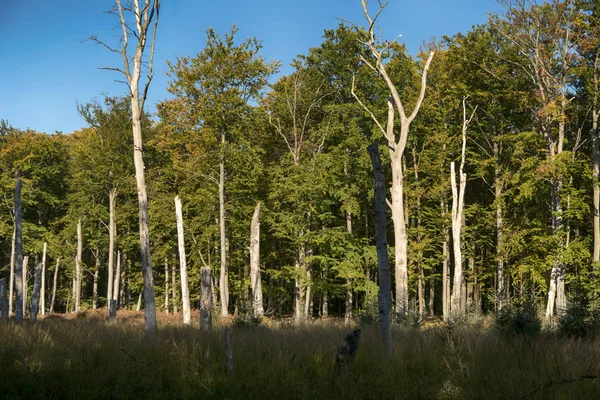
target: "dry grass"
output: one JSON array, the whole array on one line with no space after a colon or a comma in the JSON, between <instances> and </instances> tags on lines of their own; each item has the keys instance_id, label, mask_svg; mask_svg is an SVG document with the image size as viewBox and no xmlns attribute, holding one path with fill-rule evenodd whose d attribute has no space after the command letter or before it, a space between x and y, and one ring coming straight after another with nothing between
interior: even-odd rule
<instances>
[{"instance_id":1,"label":"dry grass","mask_svg":"<svg viewBox=\"0 0 600 400\"><path fill-rule=\"evenodd\" d=\"M226 374L223 334L219 326L207 335L194 326L180 326L181 316L159 314L160 331L153 341L144 338L142 313L120 311L117 323L107 323L105 310L82 313L76 316L50 316L36 324L0 325L0 399L124 399L133 398L156 399L281 399L518 399L539 388L527 399L600 399L600 378L569 383L552 384L586 375L600 375L600 342L567 340L548 335L531 340L519 337L501 337L492 330L452 332L439 324L420 331L401 328L394 329L394 354L389 360L383 357L375 326L364 326L359 350L350 370L349 386L345 389L337 382L333 372L336 351L348 329L335 320L294 327L289 322L279 323L270 320L268 326L233 326L234 374Z\"/></svg>"}]
</instances>

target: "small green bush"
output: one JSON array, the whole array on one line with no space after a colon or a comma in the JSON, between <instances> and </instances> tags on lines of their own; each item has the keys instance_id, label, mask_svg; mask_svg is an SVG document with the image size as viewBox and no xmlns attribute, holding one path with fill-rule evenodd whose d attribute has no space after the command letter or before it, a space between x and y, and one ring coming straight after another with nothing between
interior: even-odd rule
<instances>
[{"instance_id":1,"label":"small green bush","mask_svg":"<svg viewBox=\"0 0 600 400\"><path fill-rule=\"evenodd\" d=\"M514 335L520 335L528 337L533 337L539 334L541 330L541 322L537 312L537 308L533 302L526 302L522 304L513 304L505 306L496 314L495 323L496 328L503 334Z\"/></svg>"}]
</instances>

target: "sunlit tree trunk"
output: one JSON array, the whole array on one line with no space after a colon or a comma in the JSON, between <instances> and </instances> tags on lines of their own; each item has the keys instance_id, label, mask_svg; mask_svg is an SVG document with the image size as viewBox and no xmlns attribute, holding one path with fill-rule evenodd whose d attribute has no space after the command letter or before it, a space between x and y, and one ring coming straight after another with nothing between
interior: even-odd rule
<instances>
[{"instance_id":1,"label":"sunlit tree trunk","mask_svg":"<svg viewBox=\"0 0 600 400\"><path fill-rule=\"evenodd\" d=\"M250 268L253 305L253 315L256 317L260 317L264 316L263 298L260 265L260 212L261 204L259 201L255 208L251 222L250 255Z\"/></svg>"},{"instance_id":2,"label":"sunlit tree trunk","mask_svg":"<svg viewBox=\"0 0 600 400\"><path fill-rule=\"evenodd\" d=\"M82 282L82 254L83 248L82 225L80 218L77 225L77 248L75 268L75 282L74 305L74 312L77 313L80 311L80 301Z\"/></svg>"},{"instance_id":3,"label":"sunlit tree trunk","mask_svg":"<svg viewBox=\"0 0 600 400\"><path fill-rule=\"evenodd\" d=\"M227 259L227 246L226 223L225 196L225 160L224 147L226 142L224 131L221 136L221 144L219 170L219 182L218 186L219 194L219 217L220 239L220 271L219 288L221 304L221 316L228 316L229 298L228 272Z\"/></svg>"},{"instance_id":4,"label":"sunlit tree trunk","mask_svg":"<svg viewBox=\"0 0 600 400\"><path fill-rule=\"evenodd\" d=\"M109 238L108 261L107 293L107 307L109 311L109 317L112 317L111 308L111 302L114 298L113 294L114 270L114 263L115 241L116 232L115 219L115 204L117 192L114 188L109 191Z\"/></svg>"},{"instance_id":5,"label":"sunlit tree trunk","mask_svg":"<svg viewBox=\"0 0 600 400\"><path fill-rule=\"evenodd\" d=\"M8 302L9 300L9 317L13 312L13 300L14 296L13 291L15 283L15 241L16 235L15 231L17 226L13 227L13 232L11 246L10 270L9 283L9 287L8 291L9 295Z\"/></svg>"},{"instance_id":6,"label":"sunlit tree trunk","mask_svg":"<svg viewBox=\"0 0 600 400\"><path fill-rule=\"evenodd\" d=\"M47 244L48 243L44 242L43 249L42 263L41 280L40 304L40 311L41 315L45 315L46 304L45 300L46 294L46 260Z\"/></svg>"},{"instance_id":7,"label":"sunlit tree trunk","mask_svg":"<svg viewBox=\"0 0 600 400\"><path fill-rule=\"evenodd\" d=\"M24 256L23 259L22 276L23 274L23 302L22 306L23 312L23 316L25 317L27 309L28 299L28 264L29 256Z\"/></svg>"},{"instance_id":8,"label":"sunlit tree trunk","mask_svg":"<svg viewBox=\"0 0 600 400\"><path fill-rule=\"evenodd\" d=\"M181 200L178 195L175 198L175 204L177 224L178 240L178 245L180 264L180 276L182 296L183 320L184 324L191 324L191 315L189 291L187 276L187 269L185 249L184 231Z\"/></svg>"},{"instance_id":9,"label":"sunlit tree trunk","mask_svg":"<svg viewBox=\"0 0 600 400\"><path fill-rule=\"evenodd\" d=\"M165 256L165 262L164 266L165 268L164 273L165 277L164 296L164 307L165 313L169 314L169 267L168 260Z\"/></svg>"}]
</instances>

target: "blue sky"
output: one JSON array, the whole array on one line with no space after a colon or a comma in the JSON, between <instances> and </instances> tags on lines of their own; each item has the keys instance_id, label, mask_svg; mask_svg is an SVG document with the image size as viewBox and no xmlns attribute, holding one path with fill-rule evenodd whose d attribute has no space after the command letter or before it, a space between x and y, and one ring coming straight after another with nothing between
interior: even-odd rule
<instances>
[{"instance_id":1,"label":"blue sky","mask_svg":"<svg viewBox=\"0 0 600 400\"><path fill-rule=\"evenodd\" d=\"M127 87L113 81L120 78L118 74L97 69L102 66L122 67L122 62L118 56L84 39L94 34L106 42L118 45L119 33L116 17L104 13L114 4L114 0L0 0L0 119L4 119L17 128L30 128L41 132L52 133L56 130L69 133L86 125L76 111L76 104L89 102L106 94L111 96L124 95ZM256 37L263 42L262 54L268 59L281 60L283 74L290 71L289 64L294 57L321 43L323 30L338 26L338 17L363 26L365 22L359 0L162 0L162 4L155 56L155 77L150 88L147 104L150 112L155 110L155 103L169 97L166 89L168 81L166 60L175 60L177 56L194 55L203 49L207 28L212 27L220 34L229 32L233 23L239 27L238 38ZM413 54L424 40L469 30L472 25L486 22L488 12L500 10L495 0L391 0L379 21L386 40L402 34L401 40ZM378 2L371 0L374 8Z\"/></svg>"}]
</instances>

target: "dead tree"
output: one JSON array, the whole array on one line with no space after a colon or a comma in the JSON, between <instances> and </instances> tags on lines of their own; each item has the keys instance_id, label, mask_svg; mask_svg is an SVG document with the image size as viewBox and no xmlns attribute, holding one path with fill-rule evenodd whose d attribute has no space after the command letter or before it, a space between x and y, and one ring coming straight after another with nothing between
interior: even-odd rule
<instances>
[{"instance_id":1,"label":"dead tree","mask_svg":"<svg viewBox=\"0 0 600 400\"><path fill-rule=\"evenodd\" d=\"M147 335L154 336L157 329L155 298L150 247L148 200L145 178L143 152L142 120L144 113L144 106L149 88L153 75L153 62L155 43L160 7L160 0L142 0L142 4L137 0L127 0L124 5L121 0L116 0L116 4L110 12L118 16L122 30L122 45L120 49L114 48L95 37L90 38L114 53L120 54L123 64L123 68L102 68L109 70L116 71L124 75L129 89L133 138L134 161L139 211L139 225L140 245L144 290L144 307L145 327ZM140 80L143 65L147 67L146 83L140 89ZM136 44L133 55L128 54L129 41L131 37L135 38ZM144 53L150 36L150 52L148 60L144 60ZM126 14L133 16L135 25L126 19Z\"/></svg>"},{"instance_id":2,"label":"dead tree","mask_svg":"<svg viewBox=\"0 0 600 400\"><path fill-rule=\"evenodd\" d=\"M363 11L368 23L368 30L366 39L363 43L369 48L372 57L368 59L361 57L362 61L385 83L389 91L387 126L384 128L375 115L356 95L353 82L351 93L370 116L386 140L389 152L392 175L391 202L386 200L392 212L392 219L394 227L395 257L396 314L401 320L408 310L408 266L407 250L408 242L404 204L404 185L403 156L407 141L411 124L417 115L424 98L429 67L435 53L431 51L422 71L420 92L411 114L407 115L397 89L386 68L385 60L388 56L390 48L395 44L396 40L380 44L375 33L377 19L389 2L378 0L379 8L373 18L368 11L368 0L361 0ZM398 137L394 131L394 120L395 114L394 107L400 119L400 133Z\"/></svg>"},{"instance_id":3,"label":"dead tree","mask_svg":"<svg viewBox=\"0 0 600 400\"><path fill-rule=\"evenodd\" d=\"M37 321L38 312L40 303L41 277L42 273L42 263L37 263L35 267L34 278L34 282L31 305L30 316L31 321L33 322Z\"/></svg>"},{"instance_id":4,"label":"dead tree","mask_svg":"<svg viewBox=\"0 0 600 400\"><path fill-rule=\"evenodd\" d=\"M15 298L15 318L17 323L22 322L24 314L23 287L23 267L22 244L22 227L21 204L21 193L22 183L18 170L15 175L16 181L14 203L15 227L15 264L14 271L16 300Z\"/></svg>"}]
</instances>

